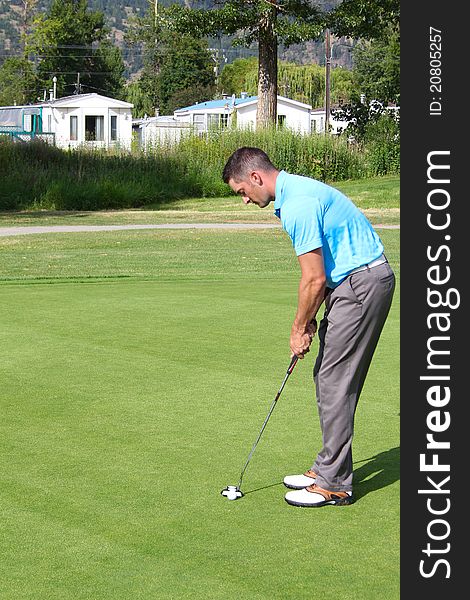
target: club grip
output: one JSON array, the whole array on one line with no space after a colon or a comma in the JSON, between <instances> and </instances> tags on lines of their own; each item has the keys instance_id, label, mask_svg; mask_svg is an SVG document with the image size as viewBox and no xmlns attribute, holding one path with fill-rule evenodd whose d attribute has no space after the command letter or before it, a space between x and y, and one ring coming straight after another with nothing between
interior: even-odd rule
<instances>
[{"instance_id":1,"label":"club grip","mask_svg":"<svg viewBox=\"0 0 470 600\"><path fill-rule=\"evenodd\" d=\"M290 375L298 361L299 357L296 355L294 355L291 360L291 362L288 368L287 373Z\"/></svg>"}]
</instances>

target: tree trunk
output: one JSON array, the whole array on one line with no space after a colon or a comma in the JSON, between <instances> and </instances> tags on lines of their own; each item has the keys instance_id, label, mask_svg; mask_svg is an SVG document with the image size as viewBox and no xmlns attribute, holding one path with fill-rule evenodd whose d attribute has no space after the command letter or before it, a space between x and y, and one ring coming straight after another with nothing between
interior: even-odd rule
<instances>
[{"instance_id":1,"label":"tree trunk","mask_svg":"<svg viewBox=\"0 0 470 600\"><path fill-rule=\"evenodd\" d=\"M271 5L261 16L259 28L259 70L257 115L256 120L257 128L266 127L270 125L275 125L277 121L277 78L278 72L277 55L278 43L274 28L275 28L277 9Z\"/></svg>"}]
</instances>

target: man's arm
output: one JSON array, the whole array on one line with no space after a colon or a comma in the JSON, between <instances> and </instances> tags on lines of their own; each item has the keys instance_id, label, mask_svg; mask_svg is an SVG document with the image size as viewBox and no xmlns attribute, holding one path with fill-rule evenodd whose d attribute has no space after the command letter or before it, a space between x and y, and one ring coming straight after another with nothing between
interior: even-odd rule
<instances>
[{"instance_id":1,"label":"man's arm","mask_svg":"<svg viewBox=\"0 0 470 600\"><path fill-rule=\"evenodd\" d=\"M301 270L301 278L299 283L297 312L292 326L290 338L290 346L292 353L302 358L307 351L308 353L315 330L311 325L324 299L326 280L322 251L321 248L311 251L298 257Z\"/></svg>"}]
</instances>

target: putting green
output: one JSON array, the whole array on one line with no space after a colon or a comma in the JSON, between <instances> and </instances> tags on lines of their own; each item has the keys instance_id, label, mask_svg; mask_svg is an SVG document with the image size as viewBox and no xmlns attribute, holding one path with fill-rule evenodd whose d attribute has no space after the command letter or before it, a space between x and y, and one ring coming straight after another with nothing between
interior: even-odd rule
<instances>
[{"instance_id":1,"label":"putting green","mask_svg":"<svg viewBox=\"0 0 470 600\"><path fill-rule=\"evenodd\" d=\"M313 510L291 508L284 501L283 475L307 468L321 443L311 378L314 350L295 367L244 477L244 498L232 503L220 495L221 488L235 483L289 364L288 335L295 305L297 273L285 271L292 263L288 243L275 232L262 233L271 255L246 272L242 267L258 233L224 235L200 234L200 245L181 247L185 233L169 233L161 247L155 234L127 234L125 247L115 245L118 234L97 237L94 250L108 247L108 274L120 276L140 261L139 275L105 281L100 273L88 283L79 277L90 276L79 236L60 237L64 270L53 271L58 280L5 283L0 286L0 354L2 378L0 437L1 517L0 598L37 600L222 599L310 599L317 589L324 600L345 597L364 600L399 598L399 370L398 343L399 289L367 380L357 414L354 453L357 503L349 507ZM21 262L39 260L38 255L21 254L31 243L41 257L40 239L20 242L7 277L22 281ZM383 238L398 274L398 232L386 232ZM180 249L177 269L171 273L160 265L171 256L177 239ZM227 248L222 264L210 247L220 247Z\"/></svg>"}]
</instances>

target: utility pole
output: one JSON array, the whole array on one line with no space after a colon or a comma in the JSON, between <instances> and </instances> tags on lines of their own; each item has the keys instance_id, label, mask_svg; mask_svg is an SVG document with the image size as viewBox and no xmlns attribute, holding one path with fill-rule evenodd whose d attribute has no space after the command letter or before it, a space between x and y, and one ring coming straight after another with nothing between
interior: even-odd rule
<instances>
[{"instance_id":1,"label":"utility pole","mask_svg":"<svg viewBox=\"0 0 470 600\"><path fill-rule=\"evenodd\" d=\"M213 71L214 73L215 84L218 85L219 75L219 49L215 48L209 48L210 54L211 52L211 57L214 63Z\"/></svg>"},{"instance_id":2,"label":"utility pole","mask_svg":"<svg viewBox=\"0 0 470 600\"><path fill-rule=\"evenodd\" d=\"M81 94L80 74L78 71L77 74L77 81L75 85L75 88L74 95L78 95Z\"/></svg>"},{"instance_id":3,"label":"utility pole","mask_svg":"<svg viewBox=\"0 0 470 600\"><path fill-rule=\"evenodd\" d=\"M213 68L216 86L219 82L220 68L221 61L225 64L227 62L227 58L225 54L225 50L217 48L208 48L209 52L211 53L211 57L214 63L214 67ZM220 57L220 53L223 55Z\"/></svg>"},{"instance_id":4,"label":"utility pole","mask_svg":"<svg viewBox=\"0 0 470 600\"><path fill-rule=\"evenodd\" d=\"M330 30L326 28L325 35L325 134L328 134L330 130L330 82L331 60L331 47Z\"/></svg>"}]
</instances>

